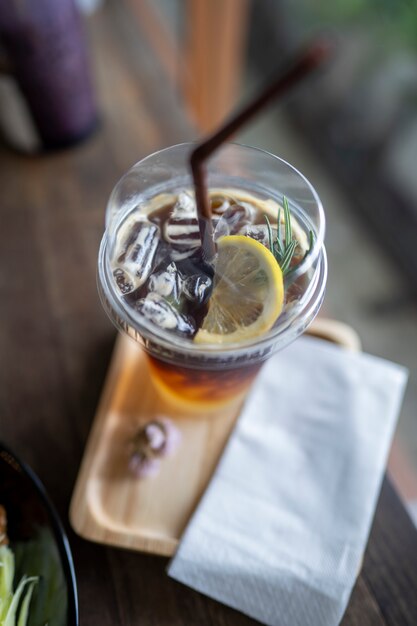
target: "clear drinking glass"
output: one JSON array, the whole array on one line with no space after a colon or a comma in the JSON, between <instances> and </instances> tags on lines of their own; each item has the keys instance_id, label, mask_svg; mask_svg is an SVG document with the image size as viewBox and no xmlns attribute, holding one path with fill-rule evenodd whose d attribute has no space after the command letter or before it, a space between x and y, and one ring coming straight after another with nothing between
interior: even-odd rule
<instances>
[{"instance_id":1,"label":"clear drinking glass","mask_svg":"<svg viewBox=\"0 0 417 626\"><path fill-rule=\"evenodd\" d=\"M228 193L238 190L271 208L282 204L283 195L287 197L292 217L305 234L314 232L313 245L309 253L285 282L287 301L282 313L270 330L258 338L232 344L202 345L158 327L141 316L117 288L112 270L111 260L119 230L132 211L150 212L155 206L155 198L174 198L183 190L192 190L193 185L189 167L189 156L195 144L181 144L154 153L133 166L116 185L109 199L106 215L106 228L100 247L98 266L98 282L101 301L110 318L119 330L136 340L146 352L152 378L158 392L175 405L197 411L220 407L234 400L242 399L262 365L272 354L288 345L306 329L317 313L323 300L327 275L327 263L324 245L325 218L321 202L315 190L305 177L292 166L278 157L259 149L237 144L226 144L217 151L207 164L208 187Z\"/></svg>"}]
</instances>

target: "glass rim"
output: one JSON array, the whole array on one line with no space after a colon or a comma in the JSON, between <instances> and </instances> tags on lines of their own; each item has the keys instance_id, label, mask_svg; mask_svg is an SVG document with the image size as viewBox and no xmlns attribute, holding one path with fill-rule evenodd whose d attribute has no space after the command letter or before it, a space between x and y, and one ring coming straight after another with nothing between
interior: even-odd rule
<instances>
[{"instance_id":1,"label":"glass rim","mask_svg":"<svg viewBox=\"0 0 417 626\"><path fill-rule=\"evenodd\" d=\"M106 219L106 228L100 245L97 278L101 287L118 317L150 341L166 349L206 357L239 355L239 353L267 346L291 330L300 335L298 328L306 327L315 315L309 317L309 312L317 307L317 303L322 301L324 294L327 277L327 258L324 245L325 219L324 210L319 196L312 184L299 170L285 160L264 149L235 142L226 142L213 156L221 152L222 148L233 147L242 148L253 153L257 152L286 166L307 186L315 202L319 215L318 226L313 246L313 251L309 253L293 274L293 278L307 271L317 258L317 264L308 290L304 295L304 303L299 310L288 316L284 324L274 326L260 337L234 343L216 344L196 344L169 331L158 327L128 308L123 306L113 284L107 250L115 223ZM123 182L134 170L147 162L175 149L192 149L198 142L182 142L156 151L137 161L117 182L110 195L107 207L114 201L114 197ZM117 328L121 330L117 323L112 319ZM102 295L99 288L101 300ZM310 320L305 324L306 319Z\"/></svg>"}]
</instances>

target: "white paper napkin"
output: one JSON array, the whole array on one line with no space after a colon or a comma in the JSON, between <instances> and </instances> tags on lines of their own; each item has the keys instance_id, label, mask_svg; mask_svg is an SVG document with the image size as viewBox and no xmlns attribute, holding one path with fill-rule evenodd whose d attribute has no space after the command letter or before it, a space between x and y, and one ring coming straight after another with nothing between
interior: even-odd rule
<instances>
[{"instance_id":1,"label":"white paper napkin","mask_svg":"<svg viewBox=\"0 0 417 626\"><path fill-rule=\"evenodd\" d=\"M170 576L269 625L290 626L334 626L340 622L360 568L408 375L404 368L372 356L351 353L316 339L302 338L274 357L265 365L247 402L212 480L183 536L178 550L167 571Z\"/></svg>"}]
</instances>

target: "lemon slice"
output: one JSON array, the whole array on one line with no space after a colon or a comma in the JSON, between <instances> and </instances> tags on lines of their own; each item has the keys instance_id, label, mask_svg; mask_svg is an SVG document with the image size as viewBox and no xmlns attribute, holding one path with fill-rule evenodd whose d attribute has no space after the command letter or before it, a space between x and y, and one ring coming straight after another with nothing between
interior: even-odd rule
<instances>
[{"instance_id":1,"label":"lemon slice","mask_svg":"<svg viewBox=\"0 0 417 626\"><path fill-rule=\"evenodd\" d=\"M219 344L239 342L260 336L272 327L282 310L284 298L283 278L281 270L272 253L261 243L249 237L240 235L222 236L218 241L218 254L215 271L213 292L209 301L209 309L201 328L196 335L194 341L201 344Z\"/></svg>"}]
</instances>

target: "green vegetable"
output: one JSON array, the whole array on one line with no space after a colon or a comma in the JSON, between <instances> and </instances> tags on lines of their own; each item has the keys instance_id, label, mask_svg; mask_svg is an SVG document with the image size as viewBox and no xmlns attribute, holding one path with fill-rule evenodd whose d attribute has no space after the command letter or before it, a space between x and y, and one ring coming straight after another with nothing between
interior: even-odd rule
<instances>
[{"instance_id":1,"label":"green vegetable","mask_svg":"<svg viewBox=\"0 0 417 626\"><path fill-rule=\"evenodd\" d=\"M21 578L15 591L13 593L13 582L15 570L15 559L12 550L7 546L0 546L0 626L26 626L29 613L29 606L34 587L38 580L36 576L29 577L25 576Z\"/></svg>"},{"instance_id":2,"label":"green vegetable","mask_svg":"<svg viewBox=\"0 0 417 626\"><path fill-rule=\"evenodd\" d=\"M268 230L269 247L282 271L284 277L293 272L311 251L314 243L314 234L310 229L309 234L309 248L299 263L291 268L291 261L296 249L299 244L297 240L293 239L291 221L291 216L287 198L283 195L284 225L284 236L282 235L281 212L281 207L278 211L277 222L277 235L275 241L273 239L272 229L268 217L264 215Z\"/></svg>"},{"instance_id":3,"label":"green vegetable","mask_svg":"<svg viewBox=\"0 0 417 626\"><path fill-rule=\"evenodd\" d=\"M16 576L18 577L24 574L31 576L39 576L39 581L34 590L27 626L66 626L67 622L68 600L67 586L58 549L53 535L49 527L39 527L31 540L17 543L13 546L16 560ZM21 626L18 622L17 626Z\"/></svg>"},{"instance_id":4,"label":"green vegetable","mask_svg":"<svg viewBox=\"0 0 417 626\"><path fill-rule=\"evenodd\" d=\"M28 620L29 612L29 607L33 591L34 588L37 582L37 578L31 577L26 580L26 582L30 582L30 584L21 605L18 623L17 626L26 626Z\"/></svg>"}]
</instances>

